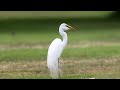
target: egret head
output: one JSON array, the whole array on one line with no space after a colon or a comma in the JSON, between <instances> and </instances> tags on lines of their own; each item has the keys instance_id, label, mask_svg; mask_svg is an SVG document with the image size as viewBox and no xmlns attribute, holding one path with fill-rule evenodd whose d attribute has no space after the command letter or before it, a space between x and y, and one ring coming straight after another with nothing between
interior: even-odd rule
<instances>
[{"instance_id":1,"label":"egret head","mask_svg":"<svg viewBox=\"0 0 120 90\"><path fill-rule=\"evenodd\" d=\"M64 31L71 30L71 29L76 30L74 28L69 25L65 23L62 23L59 28L63 29Z\"/></svg>"}]
</instances>

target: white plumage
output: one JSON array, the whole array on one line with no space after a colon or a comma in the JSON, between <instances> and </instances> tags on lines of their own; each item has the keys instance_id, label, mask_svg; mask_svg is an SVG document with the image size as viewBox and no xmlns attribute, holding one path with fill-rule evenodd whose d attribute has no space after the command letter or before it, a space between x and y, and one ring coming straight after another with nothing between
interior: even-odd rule
<instances>
[{"instance_id":1,"label":"white plumage","mask_svg":"<svg viewBox=\"0 0 120 90\"><path fill-rule=\"evenodd\" d=\"M68 39L67 34L65 31L72 29L71 28L75 29L74 28L70 26L65 23L62 23L59 28L59 32L62 37L63 37L63 42L61 39L57 38L51 43L48 50L47 61L47 65L50 71L51 76L53 79L57 79L61 78L60 73L61 72L60 67L59 59L61 55L62 52L67 44Z\"/></svg>"}]
</instances>

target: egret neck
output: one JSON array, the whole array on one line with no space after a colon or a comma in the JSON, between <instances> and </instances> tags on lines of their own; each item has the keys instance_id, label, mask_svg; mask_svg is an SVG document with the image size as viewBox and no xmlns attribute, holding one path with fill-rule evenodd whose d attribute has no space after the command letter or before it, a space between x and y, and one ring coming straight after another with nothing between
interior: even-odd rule
<instances>
[{"instance_id":1,"label":"egret neck","mask_svg":"<svg viewBox=\"0 0 120 90\"><path fill-rule=\"evenodd\" d=\"M59 27L59 32L60 34L63 38L63 46L64 48L67 44L68 39L66 31L65 33L64 30L60 28Z\"/></svg>"}]
</instances>

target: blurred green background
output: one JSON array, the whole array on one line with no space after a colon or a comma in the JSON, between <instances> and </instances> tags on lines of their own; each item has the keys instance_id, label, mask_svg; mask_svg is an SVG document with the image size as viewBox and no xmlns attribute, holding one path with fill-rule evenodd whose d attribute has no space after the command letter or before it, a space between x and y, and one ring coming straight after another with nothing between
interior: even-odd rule
<instances>
[{"instance_id":1,"label":"blurred green background","mask_svg":"<svg viewBox=\"0 0 120 90\"><path fill-rule=\"evenodd\" d=\"M119 21L120 20L111 18L111 16L116 12L108 11L1 11L0 14L0 31L2 35L0 35L2 39L0 40L1 44L7 43L9 44L26 43L24 44L31 43L41 43L39 42L46 43L50 43L50 39L51 40L54 39L57 34L58 37L58 28L60 24L64 22L69 24L76 28L77 30L77 32L75 33L73 33L73 35L77 33L77 35L79 31L80 32L94 33L92 32L96 33L96 31L102 30L103 32L101 33L103 33L107 30L111 29L115 29L119 28ZM74 41L77 39L77 40L81 40L83 38L77 38L73 37L75 38ZM88 36L85 38L89 39L91 38L87 38L90 35L83 34L83 35ZM16 41L12 37L14 34ZM79 33L81 37L82 35L81 33L80 33ZM97 38L101 39L104 37ZM40 37L43 36L43 38ZM49 42L47 42L48 40Z\"/></svg>"},{"instance_id":2,"label":"blurred green background","mask_svg":"<svg viewBox=\"0 0 120 90\"><path fill-rule=\"evenodd\" d=\"M51 42L56 38L60 38L62 39L58 32L59 25L64 22L76 28L76 31L72 32L73 31L66 32L68 33L68 37L69 39L68 44L62 55L62 60L65 61L72 61L75 70L81 71L79 72L73 72L72 68L69 69L69 71L65 71L64 74L63 78L81 78L79 77L87 78L91 77L102 78L120 78L120 67L118 65L119 60L120 38L120 13L116 11L0 11L0 66L0 78L49 78L49 71L47 71L47 69L46 64L41 68L41 63L46 63L47 50ZM91 64L92 60L92 59L96 60L94 64L92 65L96 68L101 70L100 71L90 67L86 68L85 66L81 67L81 63L76 67L74 66L77 66L74 61L76 61L81 62L82 60L87 61L91 61L91 62L83 62L91 66ZM34 66L33 63L29 66L29 62L31 62L35 60L37 64L39 60L40 65L37 67ZM27 67L25 68L20 69L18 66L24 67L24 63ZM67 70L68 66L62 65L65 69L62 71ZM14 65L17 65L16 68L13 68ZM9 66L3 69L3 67L7 66L8 65ZM109 69L112 71L107 72L108 70ZM106 66L110 64L111 66ZM93 73L92 71L97 71ZM40 72L36 74L35 75L36 72ZM109 60L108 62L105 60ZM99 66L98 68L95 66ZM18 74L14 74L15 72ZM99 60L98 62L96 61ZM106 62L108 63L103 63ZM79 69L82 68L84 69ZM89 70L88 72L86 71Z\"/></svg>"}]
</instances>

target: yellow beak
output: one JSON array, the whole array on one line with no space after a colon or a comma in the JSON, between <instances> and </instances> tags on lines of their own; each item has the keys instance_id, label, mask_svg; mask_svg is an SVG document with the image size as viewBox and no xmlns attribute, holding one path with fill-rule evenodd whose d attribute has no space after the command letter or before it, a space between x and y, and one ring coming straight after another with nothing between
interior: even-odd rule
<instances>
[{"instance_id":1,"label":"yellow beak","mask_svg":"<svg viewBox=\"0 0 120 90\"><path fill-rule=\"evenodd\" d=\"M70 29L77 30L71 26L69 26Z\"/></svg>"},{"instance_id":2,"label":"yellow beak","mask_svg":"<svg viewBox=\"0 0 120 90\"><path fill-rule=\"evenodd\" d=\"M70 29L76 30L76 29L70 26Z\"/></svg>"}]
</instances>

